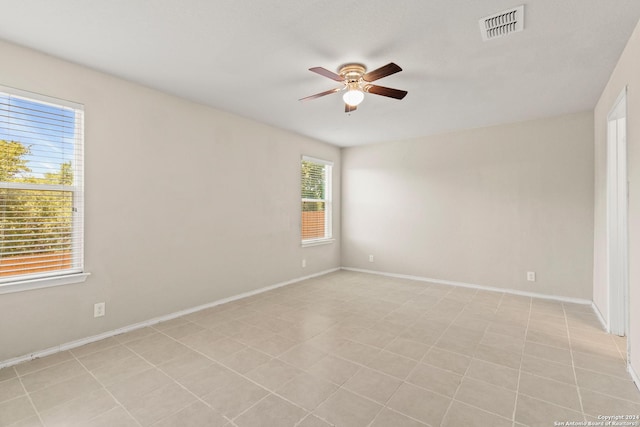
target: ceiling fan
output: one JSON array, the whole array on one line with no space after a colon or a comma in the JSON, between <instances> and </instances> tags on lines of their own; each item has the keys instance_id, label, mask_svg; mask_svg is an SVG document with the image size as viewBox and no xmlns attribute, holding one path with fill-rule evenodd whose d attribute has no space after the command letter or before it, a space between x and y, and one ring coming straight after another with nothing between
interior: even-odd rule
<instances>
[{"instance_id":1,"label":"ceiling fan","mask_svg":"<svg viewBox=\"0 0 640 427\"><path fill-rule=\"evenodd\" d=\"M311 71L343 84L336 88L300 99L300 101L304 101L314 99L334 93L346 90L343 96L345 104L345 114L356 110L358 105L363 101L365 92L397 99L402 99L407 95L407 91L384 87L371 84L372 82L396 73L402 71L401 67L394 63L390 63L370 72L366 72L366 68L363 64L351 63L340 67L337 74L322 67L316 67L308 69Z\"/></svg>"}]
</instances>

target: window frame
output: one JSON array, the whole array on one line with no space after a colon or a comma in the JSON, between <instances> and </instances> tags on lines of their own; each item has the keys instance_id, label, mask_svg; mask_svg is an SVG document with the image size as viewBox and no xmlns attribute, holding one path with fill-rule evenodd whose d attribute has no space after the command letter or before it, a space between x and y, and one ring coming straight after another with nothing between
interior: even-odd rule
<instances>
[{"instance_id":1,"label":"window frame","mask_svg":"<svg viewBox=\"0 0 640 427\"><path fill-rule=\"evenodd\" d=\"M74 169L75 178L72 185L38 184L7 182L0 182L0 188L23 190L71 192L73 202L72 235L78 235L79 248L74 249L73 263L70 268L39 273L21 274L0 279L0 295L10 293L55 286L84 282L90 274L84 271L84 247L85 243L84 226L84 108L82 104L6 86L0 85L0 91L10 97L21 98L25 100L55 107L72 109L76 115L75 124L73 161L75 162Z\"/></svg>"},{"instance_id":2,"label":"window frame","mask_svg":"<svg viewBox=\"0 0 640 427\"><path fill-rule=\"evenodd\" d=\"M333 167L334 163L330 161L313 157L303 155L300 162L300 168L302 168L302 162L309 162L321 165L325 167L324 195L324 199L317 199L303 198L301 189L300 217L301 221L300 230L300 236L301 246L304 247L328 244L334 242L332 225L333 207L332 199L333 193ZM306 202L323 202L325 207L324 223L325 236L320 238L302 239L302 229L303 225L302 218L303 211L302 206Z\"/></svg>"}]
</instances>

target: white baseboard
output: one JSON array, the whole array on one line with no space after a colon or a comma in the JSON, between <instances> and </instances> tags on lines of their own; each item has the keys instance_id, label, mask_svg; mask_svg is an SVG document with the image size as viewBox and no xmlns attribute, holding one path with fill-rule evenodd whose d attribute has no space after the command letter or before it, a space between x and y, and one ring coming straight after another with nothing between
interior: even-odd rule
<instances>
[{"instance_id":1,"label":"white baseboard","mask_svg":"<svg viewBox=\"0 0 640 427\"><path fill-rule=\"evenodd\" d=\"M627 369L632 379L632 380L640 392L640 377L633 367L629 362L628 365Z\"/></svg>"},{"instance_id":2,"label":"white baseboard","mask_svg":"<svg viewBox=\"0 0 640 427\"><path fill-rule=\"evenodd\" d=\"M359 272L373 274L390 277L408 279L417 281L469 288L498 292L503 292L523 296L559 301L563 302L587 305L591 305L593 301L584 299L551 295L529 292L511 289L493 287L462 282L428 278L424 277L393 273L346 267L342 267L342 270Z\"/></svg>"},{"instance_id":3,"label":"white baseboard","mask_svg":"<svg viewBox=\"0 0 640 427\"><path fill-rule=\"evenodd\" d=\"M610 333L609 325L607 323L602 315L602 314L595 303L596 302L592 302L592 308L596 315L604 330L608 333Z\"/></svg>"},{"instance_id":4,"label":"white baseboard","mask_svg":"<svg viewBox=\"0 0 640 427\"><path fill-rule=\"evenodd\" d=\"M60 352L65 351L107 338L166 321L216 306L245 298L309 279L331 273L340 270L340 268L334 268L309 275L257 289L187 309L154 318L141 322L81 339L13 358L4 361L0 361L0 369L31 360L51 355Z\"/></svg>"}]
</instances>

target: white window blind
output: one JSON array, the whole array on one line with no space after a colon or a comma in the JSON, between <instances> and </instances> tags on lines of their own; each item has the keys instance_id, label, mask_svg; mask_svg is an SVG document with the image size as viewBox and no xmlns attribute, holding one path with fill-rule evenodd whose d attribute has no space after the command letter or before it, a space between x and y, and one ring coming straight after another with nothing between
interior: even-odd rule
<instances>
[{"instance_id":1,"label":"white window blind","mask_svg":"<svg viewBox=\"0 0 640 427\"><path fill-rule=\"evenodd\" d=\"M77 104L0 86L0 286L25 280L59 276L83 272L83 107Z\"/></svg>"},{"instance_id":2,"label":"white window blind","mask_svg":"<svg viewBox=\"0 0 640 427\"><path fill-rule=\"evenodd\" d=\"M304 156L301 162L301 197L302 215L301 227L302 243L309 243L320 242L324 240L331 239L332 235L331 218L332 207L331 192L332 194L331 179L332 163L327 161L312 158Z\"/></svg>"}]
</instances>

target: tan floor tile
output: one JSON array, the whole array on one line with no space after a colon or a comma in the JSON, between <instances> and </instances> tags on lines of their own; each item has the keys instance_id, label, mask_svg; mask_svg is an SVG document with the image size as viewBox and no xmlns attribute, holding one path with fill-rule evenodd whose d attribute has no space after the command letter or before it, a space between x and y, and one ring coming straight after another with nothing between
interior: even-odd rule
<instances>
[{"instance_id":1,"label":"tan floor tile","mask_svg":"<svg viewBox=\"0 0 640 427\"><path fill-rule=\"evenodd\" d=\"M313 346L318 349L326 353L335 351L335 350L346 342L346 339L342 337L329 332L325 332L314 337L306 341L304 344L308 344Z\"/></svg>"},{"instance_id":2,"label":"tan floor tile","mask_svg":"<svg viewBox=\"0 0 640 427\"><path fill-rule=\"evenodd\" d=\"M180 325L171 327L166 329L162 330L163 333L175 339L179 340L185 337L205 330L206 329L202 326L191 322L187 322Z\"/></svg>"},{"instance_id":3,"label":"tan floor tile","mask_svg":"<svg viewBox=\"0 0 640 427\"><path fill-rule=\"evenodd\" d=\"M626 347L621 355L619 348L613 343L608 346L590 341L571 338L571 349L574 351L600 357L619 359L624 360L623 354L626 354Z\"/></svg>"},{"instance_id":4,"label":"tan floor tile","mask_svg":"<svg viewBox=\"0 0 640 427\"><path fill-rule=\"evenodd\" d=\"M103 389L99 389L95 391L79 397L46 411L42 411L40 414L43 421L46 426L62 426L83 425L90 420L120 405L111 397L111 395Z\"/></svg>"},{"instance_id":5,"label":"tan floor tile","mask_svg":"<svg viewBox=\"0 0 640 427\"><path fill-rule=\"evenodd\" d=\"M33 392L69 379L87 372L83 366L75 360L70 360L60 364L54 365L26 375L21 378L23 384L27 392Z\"/></svg>"},{"instance_id":6,"label":"tan floor tile","mask_svg":"<svg viewBox=\"0 0 640 427\"><path fill-rule=\"evenodd\" d=\"M308 415L299 425L298 423L298 427L331 427L331 424L330 424L323 420L313 415Z\"/></svg>"},{"instance_id":7,"label":"tan floor tile","mask_svg":"<svg viewBox=\"0 0 640 427\"><path fill-rule=\"evenodd\" d=\"M528 331L537 332L546 334L557 335L563 337L568 337L568 330L564 324L565 323L556 323L539 321L535 321L531 320L528 325Z\"/></svg>"},{"instance_id":8,"label":"tan floor tile","mask_svg":"<svg viewBox=\"0 0 640 427\"><path fill-rule=\"evenodd\" d=\"M582 411L578 394L578 390L576 386L529 374L525 372L521 372L518 392L540 400L544 400L576 411Z\"/></svg>"},{"instance_id":9,"label":"tan floor tile","mask_svg":"<svg viewBox=\"0 0 640 427\"><path fill-rule=\"evenodd\" d=\"M485 427L489 426L494 427L511 427L512 425L511 416L509 419L498 416L460 402L454 401L448 411L441 425L443 427Z\"/></svg>"},{"instance_id":10,"label":"tan floor tile","mask_svg":"<svg viewBox=\"0 0 640 427\"><path fill-rule=\"evenodd\" d=\"M506 366L495 364L478 359L473 359L466 373L467 377L486 382L496 386L512 390L517 390L519 373L518 370L506 367Z\"/></svg>"},{"instance_id":11,"label":"tan floor tile","mask_svg":"<svg viewBox=\"0 0 640 427\"><path fill-rule=\"evenodd\" d=\"M36 413L27 396L23 396L15 399L0 403L0 426L4 427L36 415Z\"/></svg>"},{"instance_id":12,"label":"tan floor tile","mask_svg":"<svg viewBox=\"0 0 640 427\"><path fill-rule=\"evenodd\" d=\"M314 365L326 356L326 352L308 343L303 343L292 348L277 357L287 363L301 369L306 369Z\"/></svg>"},{"instance_id":13,"label":"tan floor tile","mask_svg":"<svg viewBox=\"0 0 640 427\"><path fill-rule=\"evenodd\" d=\"M487 327L487 332L505 335L520 339L524 339L526 335L526 326L513 325L505 322L505 323L497 321L492 323Z\"/></svg>"},{"instance_id":14,"label":"tan floor tile","mask_svg":"<svg viewBox=\"0 0 640 427\"><path fill-rule=\"evenodd\" d=\"M596 417L599 415L608 414L627 414L640 415L640 404L634 403L627 400L623 400L586 389L580 389L580 393L584 411L587 414Z\"/></svg>"},{"instance_id":15,"label":"tan floor tile","mask_svg":"<svg viewBox=\"0 0 640 427\"><path fill-rule=\"evenodd\" d=\"M383 350L374 357L373 359L369 361L367 365L371 368L400 379L405 379L408 374L414 369L418 362L414 360L404 357L394 353Z\"/></svg>"},{"instance_id":16,"label":"tan floor tile","mask_svg":"<svg viewBox=\"0 0 640 427\"><path fill-rule=\"evenodd\" d=\"M521 370L529 373L563 382L570 384L575 384L575 377L573 367L567 364L558 363L543 359L527 355L524 355L522 361Z\"/></svg>"},{"instance_id":17,"label":"tan floor tile","mask_svg":"<svg viewBox=\"0 0 640 427\"><path fill-rule=\"evenodd\" d=\"M275 334L265 329L252 326L248 326L247 328L240 332L231 336L235 340L250 346L258 342L264 341L266 339L275 336Z\"/></svg>"},{"instance_id":18,"label":"tan floor tile","mask_svg":"<svg viewBox=\"0 0 640 427\"><path fill-rule=\"evenodd\" d=\"M60 353L56 353L51 355L28 361L14 366L14 368L19 375L24 375L65 362L73 359L73 354L69 351L61 351Z\"/></svg>"},{"instance_id":19,"label":"tan floor tile","mask_svg":"<svg viewBox=\"0 0 640 427\"><path fill-rule=\"evenodd\" d=\"M252 344L252 348L256 349L273 357L276 357L289 350L297 344L297 342L288 338L282 336L276 335L272 336L256 342Z\"/></svg>"},{"instance_id":20,"label":"tan floor tile","mask_svg":"<svg viewBox=\"0 0 640 427\"><path fill-rule=\"evenodd\" d=\"M382 404L386 403L403 381L398 379L376 371L367 368L363 368L359 371L342 386L344 388Z\"/></svg>"},{"instance_id":21,"label":"tan floor tile","mask_svg":"<svg viewBox=\"0 0 640 427\"><path fill-rule=\"evenodd\" d=\"M485 318L487 311L494 311L492 310L488 310L482 307L472 305L468 305L460 316L453 321L452 326L456 327L460 327L482 333L484 333L491 322ZM480 315L476 311L484 312Z\"/></svg>"},{"instance_id":22,"label":"tan floor tile","mask_svg":"<svg viewBox=\"0 0 640 427\"><path fill-rule=\"evenodd\" d=\"M375 417L382 407L376 403L345 390L339 389L314 411L314 414L338 426L361 427L367 426Z\"/></svg>"},{"instance_id":23,"label":"tan floor tile","mask_svg":"<svg viewBox=\"0 0 640 427\"><path fill-rule=\"evenodd\" d=\"M475 358L496 364L502 365L514 369L520 369L522 354L518 352L514 352L500 349L495 347L487 346L483 344L480 344L473 354Z\"/></svg>"},{"instance_id":24,"label":"tan floor tile","mask_svg":"<svg viewBox=\"0 0 640 427\"><path fill-rule=\"evenodd\" d=\"M631 401L636 403L640 403L640 392L631 379L624 379L578 368L575 369L579 387L591 390L596 392Z\"/></svg>"},{"instance_id":25,"label":"tan floor tile","mask_svg":"<svg viewBox=\"0 0 640 427\"><path fill-rule=\"evenodd\" d=\"M121 345L116 342L116 345L108 347L109 348L78 357L78 359L85 368L92 371L104 365L112 363L115 361L134 356L133 352L125 346Z\"/></svg>"},{"instance_id":26,"label":"tan floor tile","mask_svg":"<svg viewBox=\"0 0 640 427\"><path fill-rule=\"evenodd\" d=\"M354 375L361 367L349 361L332 356L327 356L306 370L310 373L316 376L327 380L336 384L341 385Z\"/></svg>"},{"instance_id":27,"label":"tan floor tile","mask_svg":"<svg viewBox=\"0 0 640 427\"><path fill-rule=\"evenodd\" d=\"M100 388L101 386L90 374L86 373L80 375L39 390L29 394L33 403L38 411L43 411L64 403L68 401L91 392Z\"/></svg>"},{"instance_id":28,"label":"tan floor tile","mask_svg":"<svg viewBox=\"0 0 640 427\"><path fill-rule=\"evenodd\" d=\"M387 408L383 408L374 421L369 427L391 427L389 426L398 427L427 427L427 425L407 417L397 412L391 410Z\"/></svg>"},{"instance_id":29,"label":"tan floor tile","mask_svg":"<svg viewBox=\"0 0 640 427\"><path fill-rule=\"evenodd\" d=\"M179 341L188 347L215 359L225 357L246 347L245 345L224 336L216 332L210 330L206 330L181 338Z\"/></svg>"},{"instance_id":30,"label":"tan floor tile","mask_svg":"<svg viewBox=\"0 0 640 427\"><path fill-rule=\"evenodd\" d=\"M263 364L250 371L246 375L247 377L268 389L274 391L296 376L302 373L302 371L277 359L273 359L265 364Z\"/></svg>"},{"instance_id":31,"label":"tan floor tile","mask_svg":"<svg viewBox=\"0 0 640 427\"><path fill-rule=\"evenodd\" d=\"M451 324L444 333L443 338L448 337L446 338L456 339L467 340L471 342L480 343L484 335L484 329L478 330L474 328L462 326Z\"/></svg>"},{"instance_id":32,"label":"tan floor tile","mask_svg":"<svg viewBox=\"0 0 640 427\"><path fill-rule=\"evenodd\" d=\"M148 394L155 390L173 382L171 378L156 368L152 368L124 379L119 382L107 387L108 391L112 393L117 400L126 406L143 396Z\"/></svg>"},{"instance_id":33,"label":"tan floor tile","mask_svg":"<svg viewBox=\"0 0 640 427\"><path fill-rule=\"evenodd\" d=\"M159 369L174 379L179 379L213 364L214 362L202 355L190 350L188 352L158 366Z\"/></svg>"},{"instance_id":34,"label":"tan floor tile","mask_svg":"<svg viewBox=\"0 0 640 427\"><path fill-rule=\"evenodd\" d=\"M167 330L172 328L190 323L190 320L183 316L175 318L169 320L157 323L151 326L153 327L151 328L161 331Z\"/></svg>"},{"instance_id":35,"label":"tan floor tile","mask_svg":"<svg viewBox=\"0 0 640 427\"><path fill-rule=\"evenodd\" d=\"M362 343L371 346L379 348L383 348L396 338L397 335L371 329L362 329L352 338L354 341Z\"/></svg>"},{"instance_id":36,"label":"tan floor tile","mask_svg":"<svg viewBox=\"0 0 640 427\"><path fill-rule=\"evenodd\" d=\"M8 367L0 369L0 382L17 377L17 373L14 368L15 367Z\"/></svg>"},{"instance_id":37,"label":"tan floor tile","mask_svg":"<svg viewBox=\"0 0 640 427\"><path fill-rule=\"evenodd\" d=\"M151 363L157 365L165 362L182 355L190 351L186 346L160 333L157 333L141 339L127 343L126 346Z\"/></svg>"},{"instance_id":38,"label":"tan floor tile","mask_svg":"<svg viewBox=\"0 0 640 427\"><path fill-rule=\"evenodd\" d=\"M43 425L40 420L41 419L37 416L34 416L24 419L10 425L12 426L9 427L43 427Z\"/></svg>"},{"instance_id":39,"label":"tan floor tile","mask_svg":"<svg viewBox=\"0 0 640 427\"><path fill-rule=\"evenodd\" d=\"M143 426L149 426L158 421L181 410L195 402L197 398L177 384L172 382L143 396L136 400L124 405L127 409L136 420Z\"/></svg>"},{"instance_id":40,"label":"tan floor tile","mask_svg":"<svg viewBox=\"0 0 640 427\"><path fill-rule=\"evenodd\" d=\"M284 331L292 327L294 324L291 322L271 316L262 314L258 314L253 317L249 316L249 317L242 318L242 321L268 330L276 334L282 331ZM300 302L296 302L297 304L301 304Z\"/></svg>"},{"instance_id":41,"label":"tan floor tile","mask_svg":"<svg viewBox=\"0 0 640 427\"><path fill-rule=\"evenodd\" d=\"M270 361L271 357L266 354L250 348L246 348L219 360L221 364L239 373L243 374Z\"/></svg>"},{"instance_id":42,"label":"tan floor tile","mask_svg":"<svg viewBox=\"0 0 640 427\"><path fill-rule=\"evenodd\" d=\"M334 350L333 354L350 361L360 364L365 365L379 353L381 349L352 341L347 341Z\"/></svg>"},{"instance_id":43,"label":"tan floor tile","mask_svg":"<svg viewBox=\"0 0 640 427\"><path fill-rule=\"evenodd\" d=\"M573 362L576 367L588 370L591 370L605 374L619 377L623 379L628 379L629 377L626 367L625 362L618 358L614 357L600 357L573 351Z\"/></svg>"},{"instance_id":44,"label":"tan floor tile","mask_svg":"<svg viewBox=\"0 0 640 427\"><path fill-rule=\"evenodd\" d=\"M96 352L103 351L111 347L117 346L121 343L114 337L110 337L94 342L72 349L71 351L76 357L80 358Z\"/></svg>"},{"instance_id":45,"label":"tan floor tile","mask_svg":"<svg viewBox=\"0 0 640 427\"><path fill-rule=\"evenodd\" d=\"M406 381L413 384L452 398L461 382L463 376L426 364L419 364L409 376Z\"/></svg>"},{"instance_id":46,"label":"tan floor tile","mask_svg":"<svg viewBox=\"0 0 640 427\"><path fill-rule=\"evenodd\" d=\"M236 376L232 381L228 383L223 387L214 387L213 391L203 396L202 400L209 404L214 409L223 415L230 418L234 418L244 411L269 394L267 390L243 378Z\"/></svg>"},{"instance_id":47,"label":"tan floor tile","mask_svg":"<svg viewBox=\"0 0 640 427\"><path fill-rule=\"evenodd\" d=\"M19 379L15 378L0 382L0 402L2 402L16 398L25 395L26 393Z\"/></svg>"},{"instance_id":48,"label":"tan floor tile","mask_svg":"<svg viewBox=\"0 0 640 427\"><path fill-rule=\"evenodd\" d=\"M486 332L482 339L480 343L486 345L513 352L521 353L524 346L524 340L520 338L487 332Z\"/></svg>"},{"instance_id":49,"label":"tan floor tile","mask_svg":"<svg viewBox=\"0 0 640 427\"><path fill-rule=\"evenodd\" d=\"M386 351L392 352L411 359L418 360L422 359L429 349L430 345L410 340L402 337L398 337L388 345L385 348Z\"/></svg>"},{"instance_id":50,"label":"tan floor tile","mask_svg":"<svg viewBox=\"0 0 640 427\"><path fill-rule=\"evenodd\" d=\"M553 426L555 422L575 421L579 422L584 420L582 413L565 408L543 401L539 400L523 395L519 395L517 399L517 404L515 416L515 421L524 425L532 427L546 427Z\"/></svg>"},{"instance_id":51,"label":"tan floor tile","mask_svg":"<svg viewBox=\"0 0 640 427\"><path fill-rule=\"evenodd\" d=\"M138 374L153 368L153 366L138 356L134 355L130 357L107 363L93 370L92 373L102 385L109 386L114 384L134 375Z\"/></svg>"},{"instance_id":52,"label":"tan floor tile","mask_svg":"<svg viewBox=\"0 0 640 427\"><path fill-rule=\"evenodd\" d=\"M298 423L300 427L327 427L333 423L372 427L480 425L508 426L515 410L514 427L548 426L553 421L582 420L580 400L590 421L604 413L640 413L640 397L625 368L626 339L605 334L590 307L489 292L423 283L352 272L339 272L206 310L0 370L0 427L4 427L11 418L12 427L42 427L32 405L38 408L47 426L65 424L87 427L140 426L102 387L132 409L143 423L159 426L211 424L220 427ZM33 404L26 399L21 381L32 394ZM204 398L216 410L197 400L193 394ZM222 361L239 372L226 368L213 360ZM254 377L250 381L238 372Z\"/></svg>"},{"instance_id":53,"label":"tan floor tile","mask_svg":"<svg viewBox=\"0 0 640 427\"><path fill-rule=\"evenodd\" d=\"M301 419L307 415L306 411L272 394L262 400L238 417L234 422L239 427L252 427L256 426L273 427L282 427L295 426Z\"/></svg>"},{"instance_id":54,"label":"tan floor tile","mask_svg":"<svg viewBox=\"0 0 640 427\"><path fill-rule=\"evenodd\" d=\"M507 418L511 418L514 409L516 393L484 382L465 377L462 382L458 391L455 396L455 399L462 402L501 416Z\"/></svg>"},{"instance_id":55,"label":"tan floor tile","mask_svg":"<svg viewBox=\"0 0 640 427\"><path fill-rule=\"evenodd\" d=\"M570 347L569 339L565 336L561 336L553 334L534 331L528 331L526 341L544 345L563 349L568 350Z\"/></svg>"},{"instance_id":56,"label":"tan floor tile","mask_svg":"<svg viewBox=\"0 0 640 427\"><path fill-rule=\"evenodd\" d=\"M465 373L472 359L469 357L462 354L452 352L436 348L432 348L424 357L422 360L423 363L427 363L433 366L453 372L461 375Z\"/></svg>"},{"instance_id":57,"label":"tan floor tile","mask_svg":"<svg viewBox=\"0 0 640 427\"><path fill-rule=\"evenodd\" d=\"M213 364L181 378L177 381L190 391L200 397L220 388L228 387L230 385L238 382L241 378L239 375L224 367L216 363Z\"/></svg>"},{"instance_id":58,"label":"tan floor tile","mask_svg":"<svg viewBox=\"0 0 640 427\"><path fill-rule=\"evenodd\" d=\"M403 383L387 403L387 407L399 412L411 418L415 419L432 426L439 426L450 404L451 399L410 384Z\"/></svg>"},{"instance_id":59,"label":"tan floor tile","mask_svg":"<svg viewBox=\"0 0 640 427\"><path fill-rule=\"evenodd\" d=\"M452 332L451 334L447 333L447 335L445 335L440 338L435 342L434 346L439 349L464 354L472 354L479 345L479 339L473 338L456 337Z\"/></svg>"},{"instance_id":60,"label":"tan floor tile","mask_svg":"<svg viewBox=\"0 0 640 427\"><path fill-rule=\"evenodd\" d=\"M292 379L277 390L277 393L294 403L310 411L312 411L338 389L338 386L334 384L306 373L302 373Z\"/></svg>"}]
</instances>

